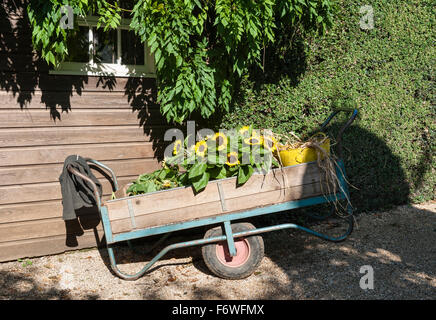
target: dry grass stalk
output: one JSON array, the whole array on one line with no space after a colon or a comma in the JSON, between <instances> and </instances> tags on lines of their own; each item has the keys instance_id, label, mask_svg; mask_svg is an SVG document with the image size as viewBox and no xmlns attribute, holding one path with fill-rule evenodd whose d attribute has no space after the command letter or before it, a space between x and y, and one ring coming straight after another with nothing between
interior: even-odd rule
<instances>
[{"instance_id":1,"label":"dry grass stalk","mask_svg":"<svg viewBox=\"0 0 436 320\"><path fill-rule=\"evenodd\" d=\"M336 173L336 168L341 170L337 163L337 157L333 154L326 151L322 146L329 138L324 133L317 133L305 141L292 132L287 135L275 134L275 138L279 141L282 141L279 150L299 149L312 148L317 152L317 163L324 175L320 180L326 182L327 190L324 190L323 184L321 183L323 194L326 197L333 194L335 195L335 199L333 203L337 215L343 218L349 217L349 213L341 214L338 205L342 208L344 212L347 212L346 207L351 205L348 195L343 189ZM339 187L341 192L346 196L346 203L344 207L338 200L336 196L338 192ZM346 178L342 173L342 177Z\"/></svg>"}]
</instances>

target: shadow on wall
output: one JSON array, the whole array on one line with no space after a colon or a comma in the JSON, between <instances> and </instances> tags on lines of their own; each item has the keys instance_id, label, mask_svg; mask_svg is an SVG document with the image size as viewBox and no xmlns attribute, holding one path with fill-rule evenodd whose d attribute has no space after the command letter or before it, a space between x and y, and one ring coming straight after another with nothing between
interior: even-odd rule
<instances>
[{"instance_id":1,"label":"shadow on wall","mask_svg":"<svg viewBox=\"0 0 436 320\"><path fill-rule=\"evenodd\" d=\"M104 75L98 77L50 75L47 63L34 52L32 45L31 30L26 11L24 2L10 0L3 3L0 7L0 58L0 89L12 94L21 109L25 109L35 97L35 92L40 91L40 101L46 108L53 122L62 121L62 113L71 111L75 107L71 103L71 96L76 95L82 95L83 91L91 89L91 85L95 82L95 87L110 91L119 90L116 76ZM124 88L124 95L126 99L126 104L130 104L132 111L137 113L138 119L138 126L143 127L144 133L150 135L156 155L160 161L163 157L163 148L160 144L163 140L163 127L167 124L163 118L150 117L150 112L158 109L156 102L156 87L154 79L134 78L128 78ZM152 129L151 125L157 127Z\"/></svg>"},{"instance_id":2,"label":"shadow on wall","mask_svg":"<svg viewBox=\"0 0 436 320\"><path fill-rule=\"evenodd\" d=\"M425 145L420 156L420 163L414 168L408 168L409 174L415 181L410 181L403 169L404 167L399 157L393 154L383 139L381 139L374 134L359 126L359 118L355 123L343 133L343 155L348 178L349 178L351 198L357 212L368 211L387 208L394 206L408 203L411 196L410 188L412 184L416 187L425 183L422 178L425 172L431 171L431 148L430 144ZM340 123L334 123L331 127L330 131L334 133L339 131Z\"/></svg>"},{"instance_id":3,"label":"shadow on wall","mask_svg":"<svg viewBox=\"0 0 436 320\"><path fill-rule=\"evenodd\" d=\"M155 79L139 78L129 78L124 89L124 93L134 113L135 111L139 120L139 126L143 127L143 132L150 137L150 141L152 141L152 147L154 152L154 156L158 161L162 161L164 158L164 151L170 142L164 140L165 131L169 128L177 128L183 131L186 131L182 125L168 124L165 118L160 113L159 105L156 103L157 99L157 89Z\"/></svg>"},{"instance_id":4,"label":"shadow on wall","mask_svg":"<svg viewBox=\"0 0 436 320\"><path fill-rule=\"evenodd\" d=\"M41 102L45 104L50 113L51 118L55 121L61 119L61 113L56 109L60 106L61 112L67 112L71 109L70 98L75 90L76 94L81 94L82 90L87 82L87 77L57 77L48 75L49 68L46 62L35 54L32 45L32 41L30 25L27 15L24 2L20 1L5 1L0 8L1 33L0 48L0 55L4 57L0 63L1 76L0 79L0 89L12 93L20 107L23 109L32 101L36 90L41 90Z\"/></svg>"},{"instance_id":5,"label":"shadow on wall","mask_svg":"<svg viewBox=\"0 0 436 320\"><path fill-rule=\"evenodd\" d=\"M160 111L156 102L156 85L154 79L136 78L121 79L110 75L92 76L49 75L49 65L34 51L32 44L31 29L26 10L26 0L6 0L1 3L0 8L0 91L6 92L11 103L8 109L21 109L24 113L29 105L44 106L47 111L47 119L51 119L55 123L63 120L63 115L75 109L72 96L82 96L85 91L103 90L107 92L117 92L116 97L124 96L126 105L131 106L131 112L137 115L138 121L138 127L143 129L144 134L149 135L154 153L154 157L158 160L162 160L165 147L163 143L163 135L167 125L163 117L155 115ZM94 230L98 244L100 244L95 228L98 224L98 214L96 208L78 211L79 220L66 222L67 237L66 242L67 246L74 247L78 246L77 237L83 234L85 230ZM110 178L106 176L108 180L112 182Z\"/></svg>"},{"instance_id":6,"label":"shadow on wall","mask_svg":"<svg viewBox=\"0 0 436 320\"><path fill-rule=\"evenodd\" d=\"M160 161L163 157L163 132L166 125L164 118L155 116L158 107L156 103L156 87L154 79L128 78L124 88L116 88L122 86L117 81L117 77L110 75L88 76L49 75L49 65L35 52L32 46L31 27L27 16L25 1L7 0L0 5L0 90L8 92L13 96L17 103L11 106L19 105L20 109L25 109L36 97L40 97L40 101L46 108L53 122L62 121L62 114L71 111L74 107L71 102L71 96L80 95L86 90L93 90L92 85L101 90L124 92L126 104L130 105L133 112L137 113L139 127L143 127L144 133L149 135L153 144L153 149L156 153L155 157ZM155 111L152 118L150 115L151 111ZM35 96L36 91L39 95Z\"/></svg>"},{"instance_id":7,"label":"shadow on wall","mask_svg":"<svg viewBox=\"0 0 436 320\"><path fill-rule=\"evenodd\" d=\"M0 81L0 88L12 93L22 109L32 99L37 83L37 78L36 71L42 68L40 61L35 61L32 52L32 43L28 20L23 7L16 7L15 1L4 1L0 7L0 57L0 68L1 72Z\"/></svg>"}]
</instances>

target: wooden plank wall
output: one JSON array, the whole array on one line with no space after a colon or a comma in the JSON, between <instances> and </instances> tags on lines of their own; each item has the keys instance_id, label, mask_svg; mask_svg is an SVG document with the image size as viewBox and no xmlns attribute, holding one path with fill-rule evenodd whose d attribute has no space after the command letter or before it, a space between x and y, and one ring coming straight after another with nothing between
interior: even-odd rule
<instances>
[{"instance_id":1,"label":"wooden plank wall","mask_svg":"<svg viewBox=\"0 0 436 320\"><path fill-rule=\"evenodd\" d=\"M102 240L103 232L95 212L83 209L79 220L65 223L62 219L62 208L60 186L58 179L61 173L64 159L72 153L99 160L114 169L121 184L129 183L139 174L152 171L159 167L157 156L161 145L160 140L166 127L154 102L155 83L152 79L50 75L46 63L40 59L31 46L31 35L24 3L19 0L12 1L6 0L0 6L0 228L0 261L57 253L62 251L95 246ZM111 182L96 170L96 175L103 184L105 199L111 192Z\"/></svg>"}]
</instances>

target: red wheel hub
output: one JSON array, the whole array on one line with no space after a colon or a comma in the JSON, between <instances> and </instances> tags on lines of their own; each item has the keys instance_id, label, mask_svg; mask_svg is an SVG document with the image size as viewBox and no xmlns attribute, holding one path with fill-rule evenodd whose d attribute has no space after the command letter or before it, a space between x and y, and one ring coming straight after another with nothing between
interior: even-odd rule
<instances>
[{"instance_id":1,"label":"red wheel hub","mask_svg":"<svg viewBox=\"0 0 436 320\"><path fill-rule=\"evenodd\" d=\"M235 240L236 256L232 257L229 252L227 242L221 242L216 245L216 253L218 258L220 262L226 266L231 267L238 267L243 265L248 259L250 255L250 247L248 241L242 238L240 238Z\"/></svg>"}]
</instances>

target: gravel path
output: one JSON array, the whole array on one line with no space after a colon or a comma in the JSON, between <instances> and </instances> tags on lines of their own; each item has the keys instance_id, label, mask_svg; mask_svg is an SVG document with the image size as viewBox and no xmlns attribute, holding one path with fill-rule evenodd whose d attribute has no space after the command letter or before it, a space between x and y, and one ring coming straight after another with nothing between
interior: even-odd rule
<instances>
[{"instance_id":1,"label":"gravel path","mask_svg":"<svg viewBox=\"0 0 436 320\"><path fill-rule=\"evenodd\" d=\"M69 252L62 254L5 263L0 263L0 299L100 299L320 299L436 299L436 201L425 204L410 206L401 206L389 211L363 214L357 217L358 227L346 241L338 244L330 243L296 230L280 231L264 234L265 256L257 271L245 280L224 280L211 275L202 260L199 247L180 249L169 254L157 263L151 272L136 281L124 281L116 277L108 268L108 258L105 250L92 249ZM133 253L126 247L116 251L117 257L123 264L119 267L124 271L136 272L153 256ZM360 273L360 268L365 265L372 266L374 273L374 289L360 289L360 279L367 273ZM318 229L325 227L334 231L337 225L324 223L313 228ZM169 242L176 240L169 238Z\"/></svg>"}]
</instances>

